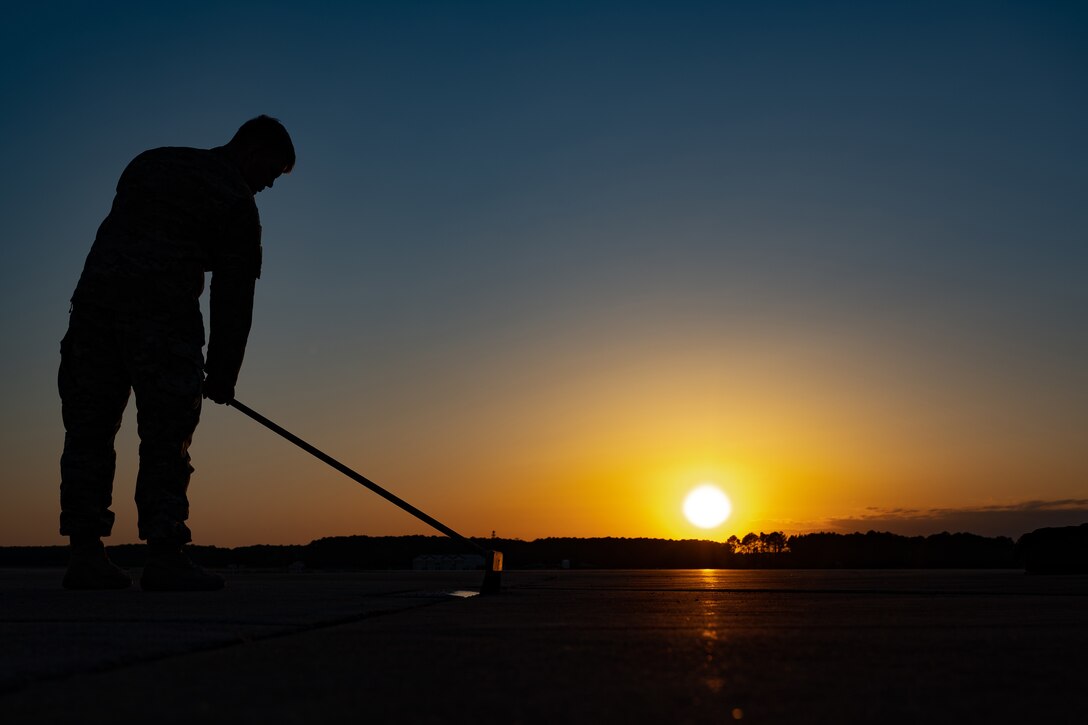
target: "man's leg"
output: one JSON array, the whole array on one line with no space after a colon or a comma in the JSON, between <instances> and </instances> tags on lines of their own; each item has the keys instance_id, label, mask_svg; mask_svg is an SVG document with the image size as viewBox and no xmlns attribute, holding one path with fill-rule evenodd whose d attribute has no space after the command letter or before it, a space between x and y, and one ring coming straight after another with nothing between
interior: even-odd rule
<instances>
[{"instance_id":1,"label":"man's leg","mask_svg":"<svg viewBox=\"0 0 1088 725\"><path fill-rule=\"evenodd\" d=\"M130 585L129 576L108 561L99 537L109 536L115 516L110 509L116 456L113 443L129 396L129 381L119 352L110 312L80 309L72 311L68 332L61 344L61 362L58 379L65 433L64 449L61 458L61 504L60 533L70 537L72 558L64 582L65 588L88 589L123 588Z\"/></svg>"},{"instance_id":2,"label":"man's leg","mask_svg":"<svg viewBox=\"0 0 1088 725\"><path fill-rule=\"evenodd\" d=\"M136 490L140 538L149 542L149 558L141 583L144 589L177 590L222 588L223 579L192 565L181 548L192 539L186 522L189 512L187 493L192 468L188 451L200 414L203 358L200 339L186 339L176 329L141 321L131 331L129 356L131 361L140 440L140 464Z\"/></svg>"}]
</instances>

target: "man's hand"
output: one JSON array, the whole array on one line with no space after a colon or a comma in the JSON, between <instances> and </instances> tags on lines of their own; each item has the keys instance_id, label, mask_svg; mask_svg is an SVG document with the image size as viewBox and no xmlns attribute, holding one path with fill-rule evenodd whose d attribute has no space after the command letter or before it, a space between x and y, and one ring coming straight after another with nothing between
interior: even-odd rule
<instances>
[{"instance_id":1,"label":"man's hand","mask_svg":"<svg viewBox=\"0 0 1088 725\"><path fill-rule=\"evenodd\" d=\"M203 386L203 397L209 399L218 404L226 404L232 401L234 397L234 387L233 383L227 383L213 375L209 375L204 381Z\"/></svg>"}]
</instances>

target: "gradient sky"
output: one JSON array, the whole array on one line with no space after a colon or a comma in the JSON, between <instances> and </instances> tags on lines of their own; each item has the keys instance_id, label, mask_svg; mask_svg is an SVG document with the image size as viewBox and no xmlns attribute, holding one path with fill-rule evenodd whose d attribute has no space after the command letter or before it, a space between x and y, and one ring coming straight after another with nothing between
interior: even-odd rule
<instances>
[{"instance_id":1,"label":"gradient sky","mask_svg":"<svg viewBox=\"0 0 1088 725\"><path fill-rule=\"evenodd\" d=\"M1084 3L1032 2L215 2L182 3L39 2L4 6L0 20L2 295L0 545L63 543L57 532L58 460L63 436L55 378L70 295L122 168L147 147L220 145L248 118L266 112L286 123L299 153L295 172L259 195L266 259L238 398L466 535L724 537L753 530L971 531L1015 536L1038 526L1088 521L1088 11ZM329 535L431 533L429 529L229 408L207 404L193 447L192 519L196 544L302 543ZM132 404L118 442L114 543L135 541L135 424ZM714 531L695 530L680 514L683 494L705 479L719 483L734 500L734 517Z\"/></svg>"}]
</instances>

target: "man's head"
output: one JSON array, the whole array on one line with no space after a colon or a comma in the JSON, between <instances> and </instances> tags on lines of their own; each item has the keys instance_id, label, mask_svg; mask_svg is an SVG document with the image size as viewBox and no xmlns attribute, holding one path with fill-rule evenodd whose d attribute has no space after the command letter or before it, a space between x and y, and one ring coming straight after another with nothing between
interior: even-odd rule
<instances>
[{"instance_id":1,"label":"man's head","mask_svg":"<svg viewBox=\"0 0 1088 725\"><path fill-rule=\"evenodd\" d=\"M225 148L238 165L249 187L254 194L266 188L272 188L274 180L284 173L290 173L295 163L295 151L289 135L285 128L278 120L264 114L248 121L241 126Z\"/></svg>"}]
</instances>

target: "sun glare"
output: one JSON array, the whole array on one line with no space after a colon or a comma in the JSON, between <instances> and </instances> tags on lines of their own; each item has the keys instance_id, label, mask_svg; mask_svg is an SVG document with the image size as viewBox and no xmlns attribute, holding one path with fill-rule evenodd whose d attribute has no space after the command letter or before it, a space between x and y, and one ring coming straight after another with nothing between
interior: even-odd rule
<instances>
[{"instance_id":1,"label":"sun glare","mask_svg":"<svg viewBox=\"0 0 1088 725\"><path fill-rule=\"evenodd\" d=\"M713 484L707 483L699 486L690 492L685 499L683 506L684 514L691 523L698 527L707 529L716 527L728 519L732 512L732 505L729 499L722 490Z\"/></svg>"}]
</instances>

